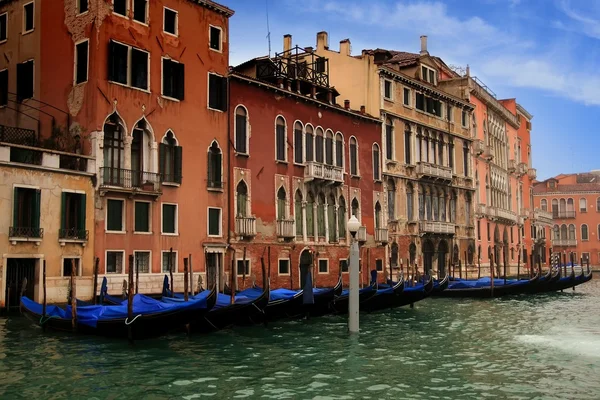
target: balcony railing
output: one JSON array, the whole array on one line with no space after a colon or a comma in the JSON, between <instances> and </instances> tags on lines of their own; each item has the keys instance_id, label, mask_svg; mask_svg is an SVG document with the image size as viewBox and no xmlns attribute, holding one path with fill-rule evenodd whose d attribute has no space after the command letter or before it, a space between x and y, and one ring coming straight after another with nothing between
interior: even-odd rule
<instances>
[{"instance_id":1,"label":"balcony railing","mask_svg":"<svg viewBox=\"0 0 600 400\"><path fill-rule=\"evenodd\" d=\"M577 246L577 240L575 239L553 239L551 244L555 247L573 247Z\"/></svg>"},{"instance_id":2,"label":"balcony railing","mask_svg":"<svg viewBox=\"0 0 600 400\"><path fill-rule=\"evenodd\" d=\"M284 220L279 219L281 220L277 220L277 236L280 238L290 239L295 237L295 231L294 220L290 220L282 219Z\"/></svg>"},{"instance_id":3,"label":"balcony railing","mask_svg":"<svg viewBox=\"0 0 600 400\"><path fill-rule=\"evenodd\" d=\"M340 167L329 165L324 164L316 162L307 162L304 171L306 180L322 180L339 183L343 183L343 169Z\"/></svg>"},{"instance_id":4,"label":"balcony railing","mask_svg":"<svg viewBox=\"0 0 600 400\"><path fill-rule=\"evenodd\" d=\"M566 210L561 211L553 211L552 216L553 219L572 219L576 217L576 212L573 210Z\"/></svg>"},{"instance_id":5,"label":"balcony railing","mask_svg":"<svg viewBox=\"0 0 600 400\"><path fill-rule=\"evenodd\" d=\"M440 179L450 181L452 180L452 168L446 167L420 162L417 166L416 170L417 174L421 177L427 177L435 179Z\"/></svg>"},{"instance_id":6,"label":"balcony railing","mask_svg":"<svg viewBox=\"0 0 600 400\"><path fill-rule=\"evenodd\" d=\"M526 163L522 162L519 162L517 166L517 174L522 176L523 175L527 174L528 170L528 166Z\"/></svg>"},{"instance_id":7,"label":"balcony railing","mask_svg":"<svg viewBox=\"0 0 600 400\"><path fill-rule=\"evenodd\" d=\"M379 242L384 244L389 242L389 238L388 229L386 228L376 228L375 231L375 242Z\"/></svg>"},{"instance_id":8,"label":"balcony railing","mask_svg":"<svg viewBox=\"0 0 600 400\"><path fill-rule=\"evenodd\" d=\"M517 214L514 212L498 208L495 208L496 213L496 217L502 219L513 222L518 222Z\"/></svg>"},{"instance_id":9,"label":"balcony railing","mask_svg":"<svg viewBox=\"0 0 600 400\"><path fill-rule=\"evenodd\" d=\"M512 173L516 171L517 167L517 165L516 160L512 159L511 159L509 160L508 161L508 171Z\"/></svg>"},{"instance_id":10,"label":"balcony railing","mask_svg":"<svg viewBox=\"0 0 600 400\"><path fill-rule=\"evenodd\" d=\"M37 136L35 131L27 129L5 126L0 124L0 142L2 142L14 144L34 147L38 145Z\"/></svg>"},{"instance_id":11,"label":"balcony railing","mask_svg":"<svg viewBox=\"0 0 600 400\"><path fill-rule=\"evenodd\" d=\"M484 140L475 140L474 143L474 147L475 153L476 155L480 155L484 153L485 151L485 147L486 147L483 141Z\"/></svg>"},{"instance_id":12,"label":"balcony railing","mask_svg":"<svg viewBox=\"0 0 600 400\"><path fill-rule=\"evenodd\" d=\"M529 178L533 180L537 178L537 170L534 168L529 168L528 170L528 174Z\"/></svg>"},{"instance_id":13,"label":"balcony railing","mask_svg":"<svg viewBox=\"0 0 600 400\"><path fill-rule=\"evenodd\" d=\"M357 240L360 242L366 242L367 238L367 236L366 227L362 226L361 226L358 231L357 234Z\"/></svg>"},{"instance_id":14,"label":"balcony railing","mask_svg":"<svg viewBox=\"0 0 600 400\"><path fill-rule=\"evenodd\" d=\"M553 224L553 216L551 212L546 211L539 209L535 209L534 212L534 219L539 222L549 225Z\"/></svg>"},{"instance_id":15,"label":"balcony railing","mask_svg":"<svg viewBox=\"0 0 600 400\"><path fill-rule=\"evenodd\" d=\"M455 234L455 224L453 223L437 221L419 221L419 227L420 231L426 233L449 234Z\"/></svg>"},{"instance_id":16,"label":"balcony railing","mask_svg":"<svg viewBox=\"0 0 600 400\"><path fill-rule=\"evenodd\" d=\"M475 213L478 215L482 215L482 216L487 214L487 207L485 204L479 203L480 204L476 204Z\"/></svg>"},{"instance_id":17,"label":"balcony railing","mask_svg":"<svg viewBox=\"0 0 600 400\"><path fill-rule=\"evenodd\" d=\"M149 192L160 192L160 174L142 171L136 171L119 168L107 167L100 168L100 186L105 188L108 187L117 187L125 189L138 189Z\"/></svg>"},{"instance_id":18,"label":"balcony railing","mask_svg":"<svg viewBox=\"0 0 600 400\"><path fill-rule=\"evenodd\" d=\"M252 237L256 235L256 217L236 217L235 222L235 231L236 235L243 237Z\"/></svg>"},{"instance_id":19,"label":"balcony railing","mask_svg":"<svg viewBox=\"0 0 600 400\"><path fill-rule=\"evenodd\" d=\"M59 239L64 240L87 241L88 241L89 237L89 231L84 229L71 228L67 229L59 229Z\"/></svg>"},{"instance_id":20,"label":"balcony railing","mask_svg":"<svg viewBox=\"0 0 600 400\"><path fill-rule=\"evenodd\" d=\"M59 167L65 169L76 171L85 172L88 170L88 159L84 157L80 157L76 155L59 154Z\"/></svg>"},{"instance_id":21,"label":"balcony railing","mask_svg":"<svg viewBox=\"0 0 600 400\"><path fill-rule=\"evenodd\" d=\"M22 227L9 227L9 238L26 238L39 239L43 238L44 232L44 228Z\"/></svg>"},{"instance_id":22,"label":"balcony railing","mask_svg":"<svg viewBox=\"0 0 600 400\"><path fill-rule=\"evenodd\" d=\"M521 207L519 216L525 218L529 218L531 215L530 210L527 208L522 208Z\"/></svg>"}]
</instances>

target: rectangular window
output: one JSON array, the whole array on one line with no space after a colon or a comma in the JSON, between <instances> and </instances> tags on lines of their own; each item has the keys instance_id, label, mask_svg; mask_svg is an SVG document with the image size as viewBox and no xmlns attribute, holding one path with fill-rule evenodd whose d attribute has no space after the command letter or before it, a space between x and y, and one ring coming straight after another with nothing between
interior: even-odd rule
<instances>
[{"instance_id":1,"label":"rectangular window","mask_svg":"<svg viewBox=\"0 0 600 400\"><path fill-rule=\"evenodd\" d=\"M416 93L416 107L418 110L425 111L425 98L424 94L420 93Z\"/></svg>"},{"instance_id":2,"label":"rectangular window","mask_svg":"<svg viewBox=\"0 0 600 400\"><path fill-rule=\"evenodd\" d=\"M329 270L328 259L319 259L318 262L318 273L323 274L328 274L329 272Z\"/></svg>"},{"instance_id":3,"label":"rectangular window","mask_svg":"<svg viewBox=\"0 0 600 400\"><path fill-rule=\"evenodd\" d=\"M0 42L6 41L7 39L7 33L8 29L7 24L8 26L8 21L7 19L8 13L4 12L6 13L0 14Z\"/></svg>"},{"instance_id":4,"label":"rectangular window","mask_svg":"<svg viewBox=\"0 0 600 400\"><path fill-rule=\"evenodd\" d=\"M149 251L134 251L134 267L136 272L143 273L150 273L151 255Z\"/></svg>"},{"instance_id":5,"label":"rectangular window","mask_svg":"<svg viewBox=\"0 0 600 400\"><path fill-rule=\"evenodd\" d=\"M393 96L392 91L392 82L387 80L384 80L384 95L385 99L390 100L394 99L391 97Z\"/></svg>"},{"instance_id":6,"label":"rectangular window","mask_svg":"<svg viewBox=\"0 0 600 400\"><path fill-rule=\"evenodd\" d=\"M379 259L376 259L376 268L377 272L383 272L383 260Z\"/></svg>"},{"instance_id":7,"label":"rectangular window","mask_svg":"<svg viewBox=\"0 0 600 400\"><path fill-rule=\"evenodd\" d=\"M349 271L348 264L348 260L346 259L340 259L339 262L339 267L341 272L344 273L348 273Z\"/></svg>"},{"instance_id":8,"label":"rectangular window","mask_svg":"<svg viewBox=\"0 0 600 400\"><path fill-rule=\"evenodd\" d=\"M583 259L579 261L583 261L584 264L586 264L589 259L590 255L589 256L589 252L582 252L581 255L581 259Z\"/></svg>"},{"instance_id":9,"label":"rectangular window","mask_svg":"<svg viewBox=\"0 0 600 400\"><path fill-rule=\"evenodd\" d=\"M208 208L208 236L221 236L221 209L215 208Z\"/></svg>"},{"instance_id":10,"label":"rectangular window","mask_svg":"<svg viewBox=\"0 0 600 400\"><path fill-rule=\"evenodd\" d=\"M408 88L403 88L403 104L407 106L410 106L411 104L411 90Z\"/></svg>"},{"instance_id":11,"label":"rectangular window","mask_svg":"<svg viewBox=\"0 0 600 400\"><path fill-rule=\"evenodd\" d=\"M411 132L409 131L405 131L405 163L407 164L411 164Z\"/></svg>"},{"instance_id":12,"label":"rectangular window","mask_svg":"<svg viewBox=\"0 0 600 400\"><path fill-rule=\"evenodd\" d=\"M228 110L227 109L227 79L221 76L213 74L209 74L209 92L208 107L212 109L224 111Z\"/></svg>"},{"instance_id":13,"label":"rectangular window","mask_svg":"<svg viewBox=\"0 0 600 400\"><path fill-rule=\"evenodd\" d=\"M81 193L62 192L61 221L61 228L59 238L64 239L87 240L87 235L85 230L86 226L86 195Z\"/></svg>"},{"instance_id":14,"label":"rectangular window","mask_svg":"<svg viewBox=\"0 0 600 400\"><path fill-rule=\"evenodd\" d=\"M149 90L148 80L149 62L149 53L135 48L131 48L130 86L144 90Z\"/></svg>"},{"instance_id":15,"label":"rectangular window","mask_svg":"<svg viewBox=\"0 0 600 400\"><path fill-rule=\"evenodd\" d=\"M106 251L106 273L108 274L112 273L113 274L120 274L124 273L123 264L124 252L120 251Z\"/></svg>"},{"instance_id":16,"label":"rectangular window","mask_svg":"<svg viewBox=\"0 0 600 400\"><path fill-rule=\"evenodd\" d=\"M80 259L78 258L64 258L63 261L62 276L64 277L70 277L74 266L75 271L75 275L78 276L81 274L80 267Z\"/></svg>"},{"instance_id":17,"label":"rectangular window","mask_svg":"<svg viewBox=\"0 0 600 400\"><path fill-rule=\"evenodd\" d=\"M468 128L468 120L469 122L468 114L466 110L462 110L461 119L462 126L466 128L467 126Z\"/></svg>"},{"instance_id":18,"label":"rectangular window","mask_svg":"<svg viewBox=\"0 0 600 400\"><path fill-rule=\"evenodd\" d=\"M162 204L162 234L177 234L177 205L169 204Z\"/></svg>"},{"instance_id":19,"label":"rectangular window","mask_svg":"<svg viewBox=\"0 0 600 400\"><path fill-rule=\"evenodd\" d=\"M138 22L145 24L147 24L147 10L148 0L133 0L133 19Z\"/></svg>"},{"instance_id":20,"label":"rectangular window","mask_svg":"<svg viewBox=\"0 0 600 400\"><path fill-rule=\"evenodd\" d=\"M302 131L301 126L297 126L294 131L294 162L300 164L304 163L303 162L303 135Z\"/></svg>"},{"instance_id":21,"label":"rectangular window","mask_svg":"<svg viewBox=\"0 0 600 400\"><path fill-rule=\"evenodd\" d=\"M487 238L488 242L489 242L491 238L490 228L490 224L491 223L487 222Z\"/></svg>"},{"instance_id":22,"label":"rectangular window","mask_svg":"<svg viewBox=\"0 0 600 400\"><path fill-rule=\"evenodd\" d=\"M88 0L77 0L78 5L78 9L79 15L88 11Z\"/></svg>"},{"instance_id":23,"label":"rectangular window","mask_svg":"<svg viewBox=\"0 0 600 400\"><path fill-rule=\"evenodd\" d=\"M171 271L176 272L178 271L177 260L177 252L175 251L163 251L162 254L162 265L161 269L163 273L167 273Z\"/></svg>"},{"instance_id":24,"label":"rectangular window","mask_svg":"<svg viewBox=\"0 0 600 400\"><path fill-rule=\"evenodd\" d=\"M127 85L128 81L127 73L128 67L128 59L129 47L125 45L112 41L109 42L109 63L108 80L110 81Z\"/></svg>"},{"instance_id":25,"label":"rectangular window","mask_svg":"<svg viewBox=\"0 0 600 400\"><path fill-rule=\"evenodd\" d=\"M112 41L109 43L108 80L114 82L144 90L149 90L149 52Z\"/></svg>"},{"instance_id":26,"label":"rectangular window","mask_svg":"<svg viewBox=\"0 0 600 400\"><path fill-rule=\"evenodd\" d=\"M243 275L249 276L250 274L250 261L246 259L244 263L244 259L239 259L235 261L237 261L236 270L237 276L245 276Z\"/></svg>"},{"instance_id":27,"label":"rectangular window","mask_svg":"<svg viewBox=\"0 0 600 400\"><path fill-rule=\"evenodd\" d=\"M279 275L289 275L290 271L289 270L289 259L279 259L278 262L278 271Z\"/></svg>"},{"instance_id":28,"label":"rectangular window","mask_svg":"<svg viewBox=\"0 0 600 400\"><path fill-rule=\"evenodd\" d=\"M178 12L171 9L165 7L164 10L164 27L163 25L164 32L174 35L178 35Z\"/></svg>"},{"instance_id":29,"label":"rectangular window","mask_svg":"<svg viewBox=\"0 0 600 400\"><path fill-rule=\"evenodd\" d=\"M88 81L88 49L89 41L87 40L76 45L75 52L75 83L78 84Z\"/></svg>"},{"instance_id":30,"label":"rectangular window","mask_svg":"<svg viewBox=\"0 0 600 400\"><path fill-rule=\"evenodd\" d=\"M455 121L454 120L453 110L453 106L449 104L447 104L447 120L451 122Z\"/></svg>"},{"instance_id":31,"label":"rectangular window","mask_svg":"<svg viewBox=\"0 0 600 400\"><path fill-rule=\"evenodd\" d=\"M276 161L286 161L286 140L285 125L283 124L277 123L276 128Z\"/></svg>"},{"instance_id":32,"label":"rectangular window","mask_svg":"<svg viewBox=\"0 0 600 400\"><path fill-rule=\"evenodd\" d=\"M34 95L34 61L30 60L22 63L17 64L17 100L21 101L32 98Z\"/></svg>"},{"instance_id":33,"label":"rectangular window","mask_svg":"<svg viewBox=\"0 0 600 400\"><path fill-rule=\"evenodd\" d=\"M350 174L354 176L358 176L357 157L357 146L356 142L351 140L350 145Z\"/></svg>"},{"instance_id":34,"label":"rectangular window","mask_svg":"<svg viewBox=\"0 0 600 400\"><path fill-rule=\"evenodd\" d=\"M451 142L448 146L449 150L449 156L448 161L449 165L448 165L453 171L454 169L454 146Z\"/></svg>"},{"instance_id":35,"label":"rectangular window","mask_svg":"<svg viewBox=\"0 0 600 400\"><path fill-rule=\"evenodd\" d=\"M388 121L385 126L386 130L386 134L385 138L386 142L386 160L392 160L393 158L393 126L390 121Z\"/></svg>"},{"instance_id":36,"label":"rectangular window","mask_svg":"<svg viewBox=\"0 0 600 400\"><path fill-rule=\"evenodd\" d=\"M113 12L120 15L125 16L127 16L127 5L129 0L113 0Z\"/></svg>"},{"instance_id":37,"label":"rectangular window","mask_svg":"<svg viewBox=\"0 0 600 400\"><path fill-rule=\"evenodd\" d=\"M481 226L479 218L477 221L477 236L478 240L481 240Z\"/></svg>"},{"instance_id":38,"label":"rectangular window","mask_svg":"<svg viewBox=\"0 0 600 400\"><path fill-rule=\"evenodd\" d=\"M0 107L7 106L8 104L8 70L6 69L0 71Z\"/></svg>"},{"instance_id":39,"label":"rectangular window","mask_svg":"<svg viewBox=\"0 0 600 400\"><path fill-rule=\"evenodd\" d=\"M463 148L463 170L464 176L469 176L469 149L467 145L465 143L465 145Z\"/></svg>"},{"instance_id":40,"label":"rectangular window","mask_svg":"<svg viewBox=\"0 0 600 400\"><path fill-rule=\"evenodd\" d=\"M23 34L25 34L34 30L34 2L26 3L23 7Z\"/></svg>"},{"instance_id":41,"label":"rectangular window","mask_svg":"<svg viewBox=\"0 0 600 400\"><path fill-rule=\"evenodd\" d=\"M134 228L134 232L150 232L150 217L151 203L147 202L136 201L134 204L135 221Z\"/></svg>"},{"instance_id":42,"label":"rectangular window","mask_svg":"<svg viewBox=\"0 0 600 400\"><path fill-rule=\"evenodd\" d=\"M217 51L221 51L222 49L221 30L219 27L211 26L210 25L209 34L210 49Z\"/></svg>"},{"instance_id":43,"label":"rectangular window","mask_svg":"<svg viewBox=\"0 0 600 400\"><path fill-rule=\"evenodd\" d=\"M39 238L42 236L40 228L40 215L41 191L38 189L22 188L18 187L14 188L13 209L13 233L9 236L22 237L30 237Z\"/></svg>"},{"instance_id":44,"label":"rectangular window","mask_svg":"<svg viewBox=\"0 0 600 400\"><path fill-rule=\"evenodd\" d=\"M106 227L107 231L111 231L122 232L124 231L124 200L107 199L107 223Z\"/></svg>"},{"instance_id":45,"label":"rectangular window","mask_svg":"<svg viewBox=\"0 0 600 400\"><path fill-rule=\"evenodd\" d=\"M422 76L422 80L430 83L435 85L436 83L436 71L433 69L423 65L421 70Z\"/></svg>"},{"instance_id":46,"label":"rectangular window","mask_svg":"<svg viewBox=\"0 0 600 400\"><path fill-rule=\"evenodd\" d=\"M162 67L162 95L173 99L184 100L185 78L185 69L184 64L168 59L163 58Z\"/></svg>"}]
</instances>

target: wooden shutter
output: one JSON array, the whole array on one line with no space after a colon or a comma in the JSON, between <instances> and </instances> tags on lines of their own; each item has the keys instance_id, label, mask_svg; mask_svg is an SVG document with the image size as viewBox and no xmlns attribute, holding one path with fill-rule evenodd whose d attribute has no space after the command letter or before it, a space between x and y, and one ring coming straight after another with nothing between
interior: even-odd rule
<instances>
[{"instance_id":1,"label":"wooden shutter","mask_svg":"<svg viewBox=\"0 0 600 400\"><path fill-rule=\"evenodd\" d=\"M146 90L148 89L148 53L132 48L131 52L130 81L132 86L138 88Z\"/></svg>"},{"instance_id":2,"label":"wooden shutter","mask_svg":"<svg viewBox=\"0 0 600 400\"><path fill-rule=\"evenodd\" d=\"M306 213L307 231L307 235L310 236L314 236L314 203L312 202L308 202L306 208Z\"/></svg>"},{"instance_id":3,"label":"wooden shutter","mask_svg":"<svg viewBox=\"0 0 600 400\"><path fill-rule=\"evenodd\" d=\"M180 146L175 146L174 149L174 178L176 183L181 183L182 181L182 147Z\"/></svg>"},{"instance_id":4,"label":"wooden shutter","mask_svg":"<svg viewBox=\"0 0 600 400\"><path fill-rule=\"evenodd\" d=\"M5 71L0 71L0 106L6 106L8 103L8 70L3 70Z\"/></svg>"},{"instance_id":5,"label":"wooden shutter","mask_svg":"<svg viewBox=\"0 0 600 400\"><path fill-rule=\"evenodd\" d=\"M32 216L33 218L33 228L38 229L40 228L40 218L41 196L41 190L37 189L35 192L35 199L34 203Z\"/></svg>"},{"instance_id":6,"label":"wooden shutter","mask_svg":"<svg viewBox=\"0 0 600 400\"><path fill-rule=\"evenodd\" d=\"M33 97L34 77L34 61L29 61L23 63L17 64L17 96L18 102Z\"/></svg>"},{"instance_id":7,"label":"wooden shutter","mask_svg":"<svg viewBox=\"0 0 600 400\"><path fill-rule=\"evenodd\" d=\"M18 215L19 213L19 188L15 187L13 193L13 227L18 227L19 221Z\"/></svg>"},{"instance_id":8,"label":"wooden shutter","mask_svg":"<svg viewBox=\"0 0 600 400\"><path fill-rule=\"evenodd\" d=\"M80 83L84 82L88 80L88 46L89 42L87 41L77 44L76 48L77 54L76 83ZM83 1L81 2L87 4L87 0Z\"/></svg>"},{"instance_id":9,"label":"wooden shutter","mask_svg":"<svg viewBox=\"0 0 600 400\"><path fill-rule=\"evenodd\" d=\"M67 193L62 191L61 196L61 229L63 230L67 228L66 223L66 215Z\"/></svg>"},{"instance_id":10,"label":"wooden shutter","mask_svg":"<svg viewBox=\"0 0 600 400\"><path fill-rule=\"evenodd\" d=\"M216 181L215 177L215 173L213 165L214 165L214 160L215 154L211 151L209 150L207 157L207 174L208 186L209 188L214 187L214 182Z\"/></svg>"},{"instance_id":11,"label":"wooden shutter","mask_svg":"<svg viewBox=\"0 0 600 400\"><path fill-rule=\"evenodd\" d=\"M246 144L247 140L246 137L247 133L246 130L247 126L246 125L246 115L236 115L236 141L235 146L236 146L235 150L240 153L247 153Z\"/></svg>"},{"instance_id":12,"label":"wooden shutter","mask_svg":"<svg viewBox=\"0 0 600 400\"><path fill-rule=\"evenodd\" d=\"M175 74L175 89L174 87L175 94L175 98L180 100L184 100L185 96L185 65L182 63L173 63L173 70Z\"/></svg>"},{"instance_id":13,"label":"wooden shutter","mask_svg":"<svg viewBox=\"0 0 600 400\"><path fill-rule=\"evenodd\" d=\"M302 202L300 201L296 201L295 204L295 213L296 235L298 236L302 236L303 234L303 223L302 206Z\"/></svg>"},{"instance_id":14,"label":"wooden shutter","mask_svg":"<svg viewBox=\"0 0 600 400\"><path fill-rule=\"evenodd\" d=\"M115 61L116 55L115 56L116 50L115 44L113 41L109 41L108 57L107 78L110 81L115 81L116 75Z\"/></svg>"},{"instance_id":15,"label":"wooden shutter","mask_svg":"<svg viewBox=\"0 0 600 400\"><path fill-rule=\"evenodd\" d=\"M218 109L218 76L217 76L213 74L209 74L209 83L208 81L209 87L209 107L213 109Z\"/></svg>"},{"instance_id":16,"label":"wooden shutter","mask_svg":"<svg viewBox=\"0 0 600 400\"><path fill-rule=\"evenodd\" d=\"M85 230L86 226L86 194L80 194L79 197L80 205L79 210L78 229L83 230Z\"/></svg>"},{"instance_id":17,"label":"wooden shutter","mask_svg":"<svg viewBox=\"0 0 600 400\"><path fill-rule=\"evenodd\" d=\"M294 139L295 161L297 163L302 163L303 161L303 156L302 135L302 130L300 129L295 129L295 141Z\"/></svg>"},{"instance_id":18,"label":"wooden shutter","mask_svg":"<svg viewBox=\"0 0 600 400\"><path fill-rule=\"evenodd\" d=\"M227 78L223 77L219 77L219 109L223 111L227 111L227 98L228 100L227 91Z\"/></svg>"},{"instance_id":19,"label":"wooden shutter","mask_svg":"<svg viewBox=\"0 0 600 400\"><path fill-rule=\"evenodd\" d=\"M215 182L219 184L223 183L222 182L222 173L221 169L222 159L222 155L221 153L217 153L213 155L214 161L214 172Z\"/></svg>"},{"instance_id":20,"label":"wooden shutter","mask_svg":"<svg viewBox=\"0 0 600 400\"><path fill-rule=\"evenodd\" d=\"M163 143L159 143L159 172L161 175L161 179L164 181L166 177L164 176L165 170L166 149L167 145Z\"/></svg>"}]
</instances>

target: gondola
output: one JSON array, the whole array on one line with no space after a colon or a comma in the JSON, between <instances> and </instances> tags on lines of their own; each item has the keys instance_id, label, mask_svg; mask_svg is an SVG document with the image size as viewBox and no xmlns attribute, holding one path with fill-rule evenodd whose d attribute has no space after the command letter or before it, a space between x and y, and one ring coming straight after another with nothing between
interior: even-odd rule
<instances>
[{"instance_id":1,"label":"gondola","mask_svg":"<svg viewBox=\"0 0 600 400\"><path fill-rule=\"evenodd\" d=\"M527 287L525 293L530 294L544 293L552 290L552 286L558 282L560 278L560 271L554 268L550 268L544 275L540 277L535 285L531 285Z\"/></svg>"},{"instance_id":2,"label":"gondola","mask_svg":"<svg viewBox=\"0 0 600 400\"><path fill-rule=\"evenodd\" d=\"M330 312L336 314L343 314L348 312L349 300L349 289L345 289L339 296L335 296L333 300L329 304ZM359 304L366 301L377 294L377 290L376 285L373 283L359 290Z\"/></svg>"},{"instance_id":3,"label":"gondola","mask_svg":"<svg viewBox=\"0 0 600 400\"><path fill-rule=\"evenodd\" d=\"M434 283L432 277L428 276L421 282L416 283L414 286L405 285L404 291L402 292L401 296L397 297L393 307L401 307L406 305L413 304L419 301L423 300L428 297L433 293ZM439 283L443 286L447 286L448 276L447 276Z\"/></svg>"},{"instance_id":4,"label":"gondola","mask_svg":"<svg viewBox=\"0 0 600 400\"><path fill-rule=\"evenodd\" d=\"M441 280L434 280L433 285L433 289L431 295L436 295L434 294L440 293L448 288L449 282L449 277L447 273L444 278Z\"/></svg>"},{"instance_id":5,"label":"gondola","mask_svg":"<svg viewBox=\"0 0 600 400\"><path fill-rule=\"evenodd\" d=\"M158 337L175 330L181 329L193 319L206 314L214 307L217 300L217 293L214 288L192 301L180 304L168 304L137 293L133 298L133 317L128 319L128 305L126 301L119 305L98 305L77 307L76 332L82 334L89 334L110 337L127 338L134 340ZM21 310L26 317L36 324L56 331L73 332L71 305L64 308L53 305L47 306L45 316L42 311L44 306L24 296L21 299Z\"/></svg>"},{"instance_id":6,"label":"gondola","mask_svg":"<svg viewBox=\"0 0 600 400\"><path fill-rule=\"evenodd\" d=\"M382 285L378 285L374 296L370 297L359 303L360 311L372 312L394 307L395 299L400 296L404 290L405 283L403 277L399 281L393 284Z\"/></svg>"},{"instance_id":7,"label":"gondola","mask_svg":"<svg viewBox=\"0 0 600 400\"><path fill-rule=\"evenodd\" d=\"M589 268L587 275L584 270L582 266L580 274L576 275L573 268L570 275L562 277L554 284L552 286L550 290L553 291L565 290L570 288L574 288L577 286L587 282L591 280L593 276L593 272Z\"/></svg>"},{"instance_id":8,"label":"gondola","mask_svg":"<svg viewBox=\"0 0 600 400\"><path fill-rule=\"evenodd\" d=\"M108 278L104 277L102 283L100 290L99 300L100 304L109 305L120 305L124 300L125 302L128 297L124 295L121 297L113 296L108 294L107 279Z\"/></svg>"},{"instance_id":9,"label":"gondola","mask_svg":"<svg viewBox=\"0 0 600 400\"><path fill-rule=\"evenodd\" d=\"M456 280L451 282L446 290L435 294L440 297L479 298L485 298L500 297L504 296L522 294L527 292L528 288L536 285L540 274L536 274L534 277L528 280L507 280L505 285L505 279L494 279L493 286L490 278L481 278L477 280Z\"/></svg>"}]
</instances>

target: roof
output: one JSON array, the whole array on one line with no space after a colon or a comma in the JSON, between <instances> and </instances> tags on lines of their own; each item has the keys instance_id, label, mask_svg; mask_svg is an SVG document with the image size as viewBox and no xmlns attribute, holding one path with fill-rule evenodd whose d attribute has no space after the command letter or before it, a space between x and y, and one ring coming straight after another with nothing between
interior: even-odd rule
<instances>
[{"instance_id":1,"label":"roof","mask_svg":"<svg viewBox=\"0 0 600 400\"><path fill-rule=\"evenodd\" d=\"M412 66L417 64L420 57L420 54L390 50L378 48L376 49L371 49L363 50L363 54L371 55L380 54L387 54L390 58L386 60L383 64L390 65L397 65L400 67Z\"/></svg>"},{"instance_id":2,"label":"roof","mask_svg":"<svg viewBox=\"0 0 600 400\"><path fill-rule=\"evenodd\" d=\"M600 192L600 174L594 173L580 173L576 174L561 174L556 177L550 178L542 182L536 183L533 188L534 194L570 192ZM563 184L559 183L561 178L571 177L576 176L576 183ZM548 187L547 182L552 181L558 182L557 183L554 188Z\"/></svg>"},{"instance_id":3,"label":"roof","mask_svg":"<svg viewBox=\"0 0 600 400\"><path fill-rule=\"evenodd\" d=\"M191 1L199 4L225 15L225 16L230 17L234 14L233 10L227 7L217 3L211 0L189 0Z\"/></svg>"}]
</instances>

